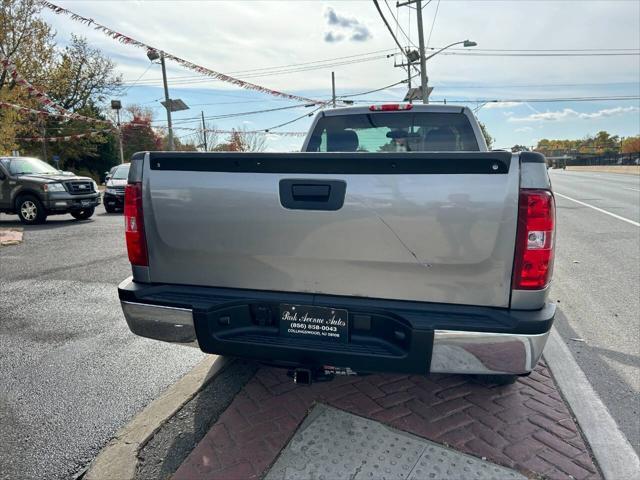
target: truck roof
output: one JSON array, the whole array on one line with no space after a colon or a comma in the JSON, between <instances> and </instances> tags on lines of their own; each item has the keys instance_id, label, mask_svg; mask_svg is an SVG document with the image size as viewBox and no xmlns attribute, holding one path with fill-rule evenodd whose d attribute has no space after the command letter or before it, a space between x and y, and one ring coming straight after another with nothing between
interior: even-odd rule
<instances>
[{"instance_id":1,"label":"truck roof","mask_svg":"<svg viewBox=\"0 0 640 480\"><path fill-rule=\"evenodd\" d=\"M414 103L410 111L415 112L453 113L461 113L468 109L468 107L457 105L429 104L418 104ZM323 110L321 114L328 116L369 113L371 105L379 106L384 104L371 103L373 104L369 105L334 108ZM389 102L389 104L395 104L397 103L406 104L406 102ZM387 112L380 111L377 113L394 113L393 111Z\"/></svg>"}]
</instances>

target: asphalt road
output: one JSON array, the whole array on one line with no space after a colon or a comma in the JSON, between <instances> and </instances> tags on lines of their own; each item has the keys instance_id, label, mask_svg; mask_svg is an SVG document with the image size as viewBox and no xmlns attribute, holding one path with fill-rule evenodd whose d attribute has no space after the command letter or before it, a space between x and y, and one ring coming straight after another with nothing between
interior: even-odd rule
<instances>
[{"instance_id":1,"label":"asphalt road","mask_svg":"<svg viewBox=\"0 0 640 480\"><path fill-rule=\"evenodd\" d=\"M119 306L116 285L131 273L125 250L122 215L106 215L101 205L95 216L87 222L76 222L69 215L52 217L42 226L26 227L22 245L0 248L0 479L49 479L70 478L90 462L117 430L204 357L199 350L142 339L129 332ZM17 217L0 214L0 227L20 226Z\"/></svg>"},{"instance_id":2,"label":"asphalt road","mask_svg":"<svg viewBox=\"0 0 640 480\"><path fill-rule=\"evenodd\" d=\"M559 302L560 312L556 319L556 326L582 369L622 430L636 450L640 453L640 226L640 177L631 175L552 170L550 174L557 201L557 251L551 298Z\"/></svg>"}]
</instances>

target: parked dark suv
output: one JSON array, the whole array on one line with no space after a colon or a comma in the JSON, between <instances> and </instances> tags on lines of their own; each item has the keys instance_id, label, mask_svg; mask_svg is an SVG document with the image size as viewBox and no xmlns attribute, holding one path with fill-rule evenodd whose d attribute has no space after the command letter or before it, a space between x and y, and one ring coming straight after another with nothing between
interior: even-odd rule
<instances>
[{"instance_id":1,"label":"parked dark suv","mask_svg":"<svg viewBox=\"0 0 640 480\"><path fill-rule=\"evenodd\" d=\"M106 187L103 200L104 206L107 213L112 213L119 209L124 209L124 195L128 177L130 164L126 163L120 165L110 172L110 176L106 182Z\"/></svg>"},{"instance_id":2,"label":"parked dark suv","mask_svg":"<svg viewBox=\"0 0 640 480\"><path fill-rule=\"evenodd\" d=\"M0 213L17 214L23 224L34 224L43 223L49 215L70 213L73 217L79 220L87 219L93 215L95 208L100 202L100 195L96 184L91 178L78 176L62 172L39 159L27 157L0 157Z\"/></svg>"}]
</instances>

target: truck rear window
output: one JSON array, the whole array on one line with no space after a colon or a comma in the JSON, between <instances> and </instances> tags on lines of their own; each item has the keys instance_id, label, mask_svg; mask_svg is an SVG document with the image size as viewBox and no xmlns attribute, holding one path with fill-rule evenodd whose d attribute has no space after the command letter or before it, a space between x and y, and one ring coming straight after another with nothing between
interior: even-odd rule
<instances>
[{"instance_id":1,"label":"truck rear window","mask_svg":"<svg viewBox=\"0 0 640 480\"><path fill-rule=\"evenodd\" d=\"M401 112L377 113L348 114L337 116L329 116L321 118L316 125L306 151L317 152L370 152L479 151L478 143L468 117L462 113Z\"/></svg>"}]
</instances>

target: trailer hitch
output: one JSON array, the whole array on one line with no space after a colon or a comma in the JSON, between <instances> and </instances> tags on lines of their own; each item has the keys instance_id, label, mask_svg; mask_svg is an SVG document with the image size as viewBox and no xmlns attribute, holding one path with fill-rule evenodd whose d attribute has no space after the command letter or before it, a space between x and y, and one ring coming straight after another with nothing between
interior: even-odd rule
<instances>
[{"instance_id":1,"label":"trailer hitch","mask_svg":"<svg viewBox=\"0 0 640 480\"><path fill-rule=\"evenodd\" d=\"M347 367L346 368L342 368L330 366L323 366L325 367L307 368L297 368L288 371L288 375L293 378L294 383L302 385L310 385L314 382L331 381L336 376L358 375L358 373Z\"/></svg>"}]
</instances>

